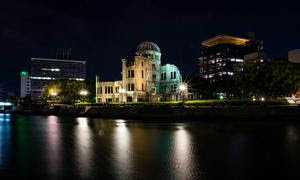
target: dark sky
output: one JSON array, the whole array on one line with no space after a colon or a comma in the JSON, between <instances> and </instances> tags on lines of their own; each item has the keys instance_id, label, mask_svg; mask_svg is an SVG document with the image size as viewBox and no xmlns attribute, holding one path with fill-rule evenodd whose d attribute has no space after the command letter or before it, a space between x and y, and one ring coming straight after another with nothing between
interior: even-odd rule
<instances>
[{"instance_id":1,"label":"dark sky","mask_svg":"<svg viewBox=\"0 0 300 180\"><path fill-rule=\"evenodd\" d=\"M259 0L233 2L229 1L200 0L196 1L183 0L179 1L157 0L136 0L122 1L110 0L106 2L101 0L1 0L0 7L0 55L1 60L0 83L7 91L18 91L19 85L19 70L29 69L30 57L38 57L55 58L56 48L72 48L72 59L84 60L88 61L87 69L89 78L93 78L97 73L104 79L120 79L121 58L133 58L136 46L143 41L152 41L158 44L162 51L162 63L172 63L177 65L184 74L194 73L198 72L197 63L197 58L200 54L201 46L201 41L218 34L225 34L242 35L246 32L255 32L257 38L264 41L265 49L271 56L282 57L287 56L287 51L296 48L300 48L300 16L299 5L288 1L269 1Z\"/></svg>"}]
</instances>

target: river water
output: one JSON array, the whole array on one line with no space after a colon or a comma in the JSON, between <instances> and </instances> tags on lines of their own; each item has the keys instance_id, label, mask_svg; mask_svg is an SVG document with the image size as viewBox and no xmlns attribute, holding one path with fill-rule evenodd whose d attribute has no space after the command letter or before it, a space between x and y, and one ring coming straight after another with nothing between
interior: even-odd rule
<instances>
[{"instance_id":1,"label":"river water","mask_svg":"<svg viewBox=\"0 0 300 180\"><path fill-rule=\"evenodd\" d=\"M299 138L300 124L295 122L262 122L236 121L210 122L206 121L179 123L145 123L131 120L113 119L98 119L49 116L15 116L7 114L0 114L0 179L24 178L55 179L118 179L122 180L147 179L170 179L174 180L193 179L287 179L294 177L300 177L300 142Z\"/></svg>"}]
</instances>

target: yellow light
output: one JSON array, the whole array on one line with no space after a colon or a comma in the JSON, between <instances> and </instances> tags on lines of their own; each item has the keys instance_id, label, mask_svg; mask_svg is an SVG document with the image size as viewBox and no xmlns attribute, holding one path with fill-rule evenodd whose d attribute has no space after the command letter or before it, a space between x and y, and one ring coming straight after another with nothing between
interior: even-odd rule
<instances>
[{"instance_id":1,"label":"yellow light","mask_svg":"<svg viewBox=\"0 0 300 180\"><path fill-rule=\"evenodd\" d=\"M265 98L263 97L261 97L261 101L265 101Z\"/></svg>"},{"instance_id":2,"label":"yellow light","mask_svg":"<svg viewBox=\"0 0 300 180\"><path fill-rule=\"evenodd\" d=\"M86 90L82 90L78 93L83 96L84 96L88 95L88 91Z\"/></svg>"},{"instance_id":3,"label":"yellow light","mask_svg":"<svg viewBox=\"0 0 300 180\"><path fill-rule=\"evenodd\" d=\"M57 92L53 89L50 89L50 95L53 96L57 96Z\"/></svg>"},{"instance_id":4,"label":"yellow light","mask_svg":"<svg viewBox=\"0 0 300 180\"><path fill-rule=\"evenodd\" d=\"M122 88L118 91L121 93L126 93L126 90Z\"/></svg>"}]
</instances>

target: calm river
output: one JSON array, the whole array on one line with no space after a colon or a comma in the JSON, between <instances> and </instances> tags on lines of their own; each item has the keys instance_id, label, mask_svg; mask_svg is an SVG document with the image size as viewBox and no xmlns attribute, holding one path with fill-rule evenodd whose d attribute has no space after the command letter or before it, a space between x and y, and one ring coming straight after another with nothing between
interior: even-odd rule
<instances>
[{"instance_id":1,"label":"calm river","mask_svg":"<svg viewBox=\"0 0 300 180\"><path fill-rule=\"evenodd\" d=\"M149 179L170 179L175 180L198 179L289 179L296 176L300 179L300 123L292 122L217 122L156 123L146 123L135 121L127 121L119 119L97 119L48 116L16 116L5 114L0 114L0 179L24 178L55 179L118 179L122 180Z\"/></svg>"}]
</instances>

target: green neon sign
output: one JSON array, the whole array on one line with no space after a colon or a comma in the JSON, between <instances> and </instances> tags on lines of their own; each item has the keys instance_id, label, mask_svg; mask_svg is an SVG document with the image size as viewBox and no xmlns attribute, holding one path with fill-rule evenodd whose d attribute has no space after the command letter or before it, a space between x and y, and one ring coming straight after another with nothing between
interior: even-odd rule
<instances>
[{"instance_id":1,"label":"green neon sign","mask_svg":"<svg viewBox=\"0 0 300 180\"><path fill-rule=\"evenodd\" d=\"M21 76L28 76L28 72L26 71L21 71L20 75L21 73Z\"/></svg>"}]
</instances>

